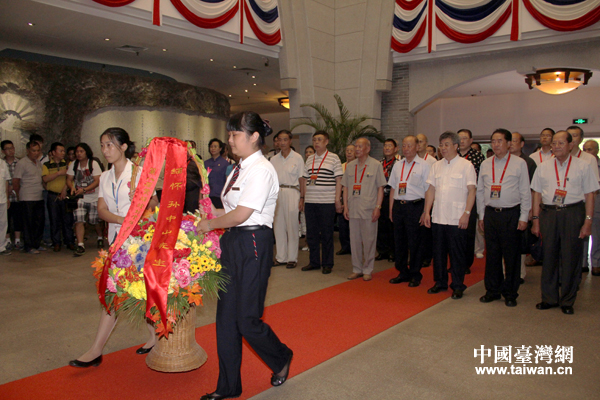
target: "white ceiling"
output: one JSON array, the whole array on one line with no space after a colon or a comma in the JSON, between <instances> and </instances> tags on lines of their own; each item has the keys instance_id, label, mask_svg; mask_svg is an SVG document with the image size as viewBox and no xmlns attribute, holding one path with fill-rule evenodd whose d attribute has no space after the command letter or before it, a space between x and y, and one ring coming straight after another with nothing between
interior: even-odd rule
<instances>
[{"instance_id":1,"label":"white ceiling","mask_svg":"<svg viewBox=\"0 0 600 400\"><path fill-rule=\"evenodd\" d=\"M213 89L231 97L230 101L233 112L245 109L252 109L260 113L286 112L277 102L278 98L288 96L280 87L278 58L257 54L248 46L249 51L224 46L170 33L163 29L153 27L150 21L139 26L30 0L3 0L0 16L0 49L7 48L73 59L133 68L164 74L180 82ZM138 55L114 50L123 44L149 48ZM29 21L36 25L29 26Z\"/></svg>"}]
</instances>

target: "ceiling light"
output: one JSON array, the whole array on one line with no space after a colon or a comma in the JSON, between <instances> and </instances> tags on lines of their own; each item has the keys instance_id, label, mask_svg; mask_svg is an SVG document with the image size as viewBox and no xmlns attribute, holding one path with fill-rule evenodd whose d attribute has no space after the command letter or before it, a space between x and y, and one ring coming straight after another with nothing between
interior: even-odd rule
<instances>
[{"instance_id":1,"label":"ceiling light","mask_svg":"<svg viewBox=\"0 0 600 400\"><path fill-rule=\"evenodd\" d=\"M236 69L237 68L234 64L233 68Z\"/></svg>"},{"instance_id":2,"label":"ceiling light","mask_svg":"<svg viewBox=\"0 0 600 400\"><path fill-rule=\"evenodd\" d=\"M229 97L231 98L232 96L230 93Z\"/></svg>"},{"instance_id":3,"label":"ceiling light","mask_svg":"<svg viewBox=\"0 0 600 400\"><path fill-rule=\"evenodd\" d=\"M29 21L28 26L34 26L35 24L30 22Z\"/></svg>"},{"instance_id":4,"label":"ceiling light","mask_svg":"<svg viewBox=\"0 0 600 400\"><path fill-rule=\"evenodd\" d=\"M281 106L287 109L291 108L290 107L289 101L289 97L285 97L283 98L279 98L278 101Z\"/></svg>"},{"instance_id":5,"label":"ceiling light","mask_svg":"<svg viewBox=\"0 0 600 400\"><path fill-rule=\"evenodd\" d=\"M211 57L210 61L213 62L214 61Z\"/></svg>"},{"instance_id":6,"label":"ceiling light","mask_svg":"<svg viewBox=\"0 0 600 400\"><path fill-rule=\"evenodd\" d=\"M165 48L163 48L162 51L165 52L168 50Z\"/></svg>"},{"instance_id":7,"label":"ceiling light","mask_svg":"<svg viewBox=\"0 0 600 400\"><path fill-rule=\"evenodd\" d=\"M245 90L246 94L248 91L246 88Z\"/></svg>"},{"instance_id":8,"label":"ceiling light","mask_svg":"<svg viewBox=\"0 0 600 400\"><path fill-rule=\"evenodd\" d=\"M534 73L526 74L525 82L527 83L530 89L536 88L545 93L555 95L564 94L572 91L576 89L581 85L586 85L593 74L590 70L564 68L547 69L538 70Z\"/></svg>"},{"instance_id":9,"label":"ceiling light","mask_svg":"<svg viewBox=\"0 0 600 400\"><path fill-rule=\"evenodd\" d=\"M253 86L256 86L258 84L254 83Z\"/></svg>"},{"instance_id":10,"label":"ceiling light","mask_svg":"<svg viewBox=\"0 0 600 400\"><path fill-rule=\"evenodd\" d=\"M257 77L253 76L251 77L254 79Z\"/></svg>"},{"instance_id":11,"label":"ceiling light","mask_svg":"<svg viewBox=\"0 0 600 400\"><path fill-rule=\"evenodd\" d=\"M107 41L110 41L110 38L106 38L103 40Z\"/></svg>"}]
</instances>

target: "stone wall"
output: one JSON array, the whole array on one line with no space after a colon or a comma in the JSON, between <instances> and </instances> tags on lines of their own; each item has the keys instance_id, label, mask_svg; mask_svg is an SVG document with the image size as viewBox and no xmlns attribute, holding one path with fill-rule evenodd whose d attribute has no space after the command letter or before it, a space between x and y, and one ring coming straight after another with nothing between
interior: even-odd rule
<instances>
[{"instance_id":1,"label":"stone wall","mask_svg":"<svg viewBox=\"0 0 600 400\"><path fill-rule=\"evenodd\" d=\"M394 65L392 76L392 87L391 91L382 93L381 132L388 138L392 138L396 140L400 146L402 138L410 134L414 134L414 124L413 117L409 110L409 65L405 63Z\"/></svg>"}]
</instances>

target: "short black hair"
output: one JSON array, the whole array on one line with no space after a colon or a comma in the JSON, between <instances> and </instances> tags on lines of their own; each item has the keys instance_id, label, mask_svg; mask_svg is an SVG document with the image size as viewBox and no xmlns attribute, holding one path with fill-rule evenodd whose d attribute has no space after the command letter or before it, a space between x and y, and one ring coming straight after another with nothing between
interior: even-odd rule
<instances>
[{"instance_id":1,"label":"short black hair","mask_svg":"<svg viewBox=\"0 0 600 400\"><path fill-rule=\"evenodd\" d=\"M434 151L434 153L437 153L437 149L436 147L432 145L428 145L427 148L432 148Z\"/></svg>"},{"instance_id":2,"label":"short black hair","mask_svg":"<svg viewBox=\"0 0 600 400\"><path fill-rule=\"evenodd\" d=\"M280 130L274 137L275 138L279 137L279 135L283 133L283 134L287 134L290 140L294 139L293 138L293 134L289 130L283 129L284 130Z\"/></svg>"},{"instance_id":3,"label":"short black hair","mask_svg":"<svg viewBox=\"0 0 600 400\"><path fill-rule=\"evenodd\" d=\"M32 141L39 142L40 144L44 143L44 139L41 135L33 133L32 135L31 133L29 140Z\"/></svg>"},{"instance_id":4,"label":"short black hair","mask_svg":"<svg viewBox=\"0 0 600 400\"><path fill-rule=\"evenodd\" d=\"M57 147L63 147L65 146L61 143L59 142L56 142L52 143L50 150L51 152L56 151Z\"/></svg>"},{"instance_id":5,"label":"short black hair","mask_svg":"<svg viewBox=\"0 0 600 400\"><path fill-rule=\"evenodd\" d=\"M477 142L473 142L472 145L476 145L478 148L480 153L482 150L482 149L481 145Z\"/></svg>"},{"instance_id":6,"label":"short black hair","mask_svg":"<svg viewBox=\"0 0 600 400\"><path fill-rule=\"evenodd\" d=\"M394 139L390 138L389 138L385 140L384 144L388 142L392 143L395 146L393 147L398 147L397 143Z\"/></svg>"},{"instance_id":7,"label":"short black hair","mask_svg":"<svg viewBox=\"0 0 600 400\"><path fill-rule=\"evenodd\" d=\"M582 140L584 137L584 133L583 129L580 126L574 125L567 127L567 130L574 129L575 129L579 130Z\"/></svg>"},{"instance_id":8,"label":"short black hair","mask_svg":"<svg viewBox=\"0 0 600 400\"><path fill-rule=\"evenodd\" d=\"M512 140L512 133L506 129L502 128L497 128L492 134L490 138L490 139L492 138L494 134L498 133L502 134L507 142L511 142Z\"/></svg>"},{"instance_id":9,"label":"short black hair","mask_svg":"<svg viewBox=\"0 0 600 400\"><path fill-rule=\"evenodd\" d=\"M322 135L323 136L328 140L329 140L329 134L327 132L320 130L321 131L316 131L312 136L313 138L318 135Z\"/></svg>"},{"instance_id":10,"label":"short black hair","mask_svg":"<svg viewBox=\"0 0 600 400\"><path fill-rule=\"evenodd\" d=\"M35 146L39 146L41 149L41 145L38 141L32 140L33 141L29 141L26 145L26 149L29 149Z\"/></svg>"},{"instance_id":11,"label":"short black hair","mask_svg":"<svg viewBox=\"0 0 600 400\"><path fill-rule=\"evenodd\" d=\"M66 151L67 153L71 151L75 152L76 150L77 149L73 146L71 146L67 148Z\"/></svg>"},{"instance_id":12,"label":"short black hair","mask_svg":"<svg viewBox=\"0 0 600 400\"><path fill-rule=\"evenodd\" d=\"M225 151L225 145L221 140L217 138L214 138L210 140L208 144L209 151L210 153L210 148L213 143L216 142L219 144L221 150L220 151L220 155L223 155Z\"/></svg>"},{"instance_id":13,"label":"short black hair","mask_svg":"<svg viewBox=\"0 0 600 400\"><path fill-rule=\"evenodd\" d=\"M554 137L555 131L551 128L547 128L549 127L542 129L542 132L541 130L540 134L545 131L550 131Z\"/></svg>"},{"instance_id":14,"label":"short black hair","mask_svg":"<svg viewBox=\"0 0 600 400\"><path fill-rule=\"evenodd\" d=\"M14 146L13 142L9 140L4 140L0 142L0 147L3 151L5 147L5 146L9 144L12 144Z\"/></svg>"},{"instance_id":15,"label":"short black hair","mask_svg":"<svg viewBox=\"0 0 600 400\"><path fill-rule=\"evenodd\" d=\"M469 135L469 139L470 138L474 137L472 136L472 132L468 129L463 128L463 129L458 130L457 134L462 133L460 132L465 132Z\"/></svg>"},{"instance_id":16,"label":"short black hair","mask_svg":"<svg viewBox=\"0 0 600 400\"><path fill-rule=\"evenodd\" d=\"M244 131L249 137L256 131L259 135L259 139L258 143L261 147L265 144L264 138L273 133L268 121L264 120L256 112L249 111L241 112L234 115L227 121L227 131L231 132L234 131Z\"/></svg>"}]
</instances>

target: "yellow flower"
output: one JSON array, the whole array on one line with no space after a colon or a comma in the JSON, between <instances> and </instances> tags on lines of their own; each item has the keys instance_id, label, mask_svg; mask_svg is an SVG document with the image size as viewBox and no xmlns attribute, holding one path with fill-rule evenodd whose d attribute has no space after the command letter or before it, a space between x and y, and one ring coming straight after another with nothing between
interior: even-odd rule
<instances>
[{"instance_id":1,"label":"yellow flower","mask_svg":"<svg viewBox=\"0 0 600 400\"><path fill-rule=\"evenodd\" d=\"M188 247L180 241L177 241L175 247L176 250L182 250Z\"/></svg>"},{"instance_id":2,"label":"yellow flower","mask_svg":"<svg viewBox=\"0 0 600 400\"><path fill-rule=\"evenodd\" d=\"M199 246L199 248L200 252L204 252L206 249L205 244L204 246L203 244Z\"/></svg>"},{"instance_id":3,"label":"yellow flower","mask_svg":"<svg viewBox=\"0 0 600 400\"><path fill-rule=\"evenodd\" d=\"M151 233L153 233L155 230L154 226L152 225L151 224L148 228L148 232Z\"/></svg>"},{"instance_id":4,"label":"yellow flower","mask_svg":"<svg viewBox=\"0 0 600 400\"><path fill-rule=\"evenodd\" d=\"M212 240L211 242L210 240L206 242L205 245L208 249L209 248L212 246Z\"/></svg>"},{"instance_id":5,"label":"yellow flower","mask_svg":"<svg viewBox=\"0 0 600 400\"><path fill-rule=\"evenodd\" d=\"M130 245L128 249L128 252L131 256L132 255L138 252L139 248L139 245L134 243L135 244Z\"/></svg>"},{"instance_id":6,"label":"yellow flower","mask_svg":"<svg viewBox=\"0 0 600 400\"><path fill-rule=\"evenodd\" d=\"M150 242L152 240L153 234L151 233L146 233L144 236L143 240L146 242Z\"/></svg>"},{"instance_id":7,"label":"yellow flower","mask_svg":"<svg viewBox=\"0 0 600 400\"><path fill-rule=\"evenodd\" d=\"M137 299L142 300L146 300L146 289L143 281L134 281L136 282L132 282L127 286L126 291L132 296Z\"/></svg>"}]
</instances>

